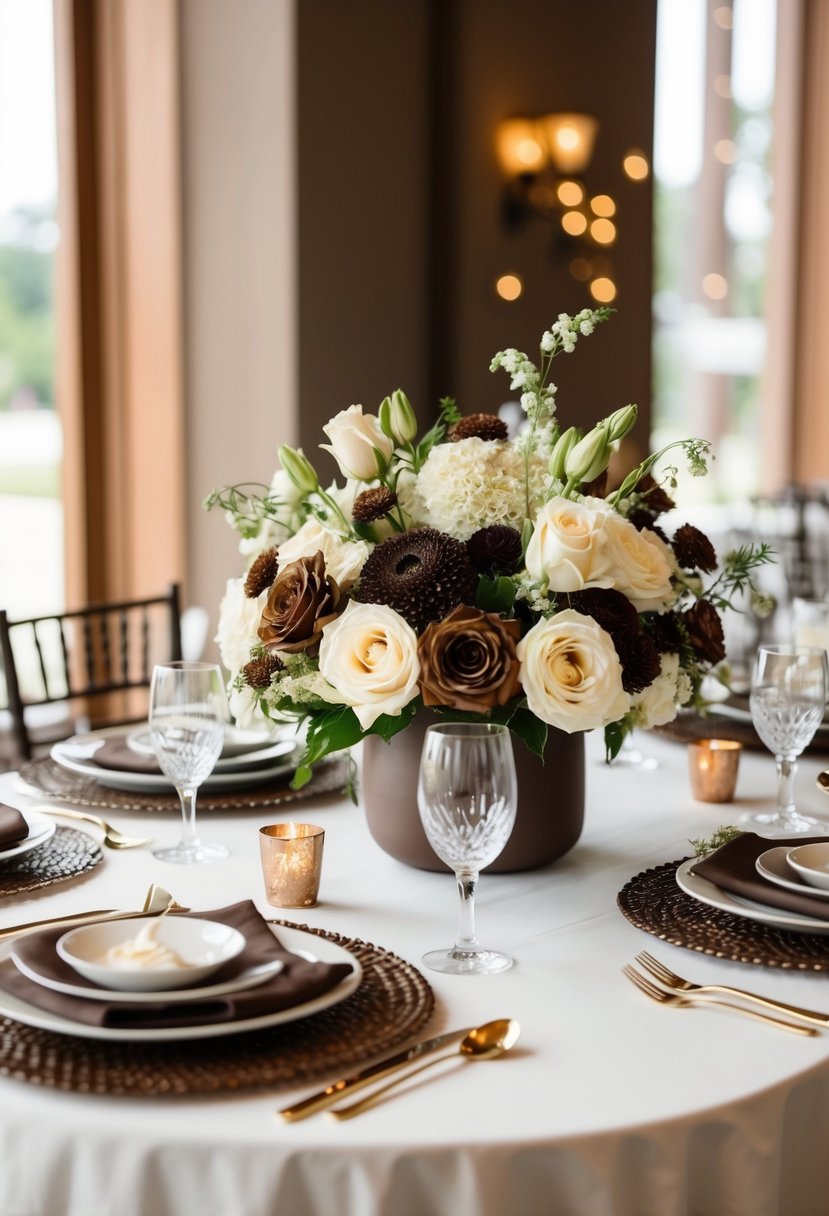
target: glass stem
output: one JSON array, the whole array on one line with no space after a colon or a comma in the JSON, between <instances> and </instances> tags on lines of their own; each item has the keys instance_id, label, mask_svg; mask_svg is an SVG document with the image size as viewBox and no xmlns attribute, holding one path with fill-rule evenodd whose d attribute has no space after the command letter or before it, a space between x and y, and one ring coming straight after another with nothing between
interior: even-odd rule
<instances>
[{"instance_id":1,"label":"glass stem","mask_svg":"<svg viewBox=\"0 0 829 1216\"><path fill-rule=\"evenodd\" d=\"M785 820L793 818L796 814L794 794L794 785L797 768L796 757L776 755L777 773L777 803L779 815Z\"/></svg>"},{"instance_id":2,"label":"glass stem","mask_svg":"<svg viewBox=\"0 0 829 1216\"><path fill-rule=\"evenodd\" d=\"M197 843L196 826L196 803L197 787L183 787L178 789L181 805L183 823L182 840L183 845L189 846Z\"/></svg>"},{"instance_id":3,"label":"glass stem","mask_svg":"<svg viewBox=\"0 0 829 1216\"><path fill-rule=\"evenodd\" d=\"M477 950L479 945L475 933L474 897L479 875L477 871L458 871L456 876L460 900L458 928L456 938L455 949L462 952L467 952Z\"/></svg>"}]
</instances>

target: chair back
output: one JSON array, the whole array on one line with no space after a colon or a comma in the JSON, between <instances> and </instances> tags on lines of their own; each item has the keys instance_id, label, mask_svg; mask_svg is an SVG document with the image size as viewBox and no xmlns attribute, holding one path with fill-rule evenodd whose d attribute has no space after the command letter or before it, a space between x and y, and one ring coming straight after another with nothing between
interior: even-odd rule
<instances>
[{"instance_id":1,"label":"chair back","mask_svg":"<svg viewBox=\"0 0 829 1216\"><path fill-rule=\"evenodd\" d=\"M154 664L181 658L180 585L172 583L164 595L104 604L21 620L10 620L5 610L0 609L0 655L5 673L8 702L16 748L22 758L31 759L34 740L29 720L32 707L83 701L82 712L88 718L98 717L102 706L108 725L140 718L132 702L132 690L149 688ZM73 733L74 719L69 719L48 737L49 742Z\"/></svg>"}]
</instances>

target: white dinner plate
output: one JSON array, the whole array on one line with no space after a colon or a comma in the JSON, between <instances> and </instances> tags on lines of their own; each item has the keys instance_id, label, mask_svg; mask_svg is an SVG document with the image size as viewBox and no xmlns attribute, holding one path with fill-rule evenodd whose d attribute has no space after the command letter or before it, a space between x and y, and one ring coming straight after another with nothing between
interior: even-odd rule
<instances>
[{"instance_id":1,"label":"white dinner plate","mask_svg":"<svg viewBox=\"0 0 829 1216\"><path fill-rule=\"evenodd\" d=\"M227 756L223 754L217 761L213 771L215 775L226 772L237 772L248 769L261 768L272 762L292 755L296 747L295 736L271 741L266 745ZM155 753L151 742L149 727L143 727L128 734L127 742L131 750L142 756L154 757Z\"/></svg>"},{"instance_id":2,"label":"white dinner plate","mask_svg":"<svg viewBox=\"0 0 829 1216\"><path fill-rule=\"evenodd\" d=\"M63 740L53 745L50 755L61 767L95 781L102 786L128 792L169 793L174 787L164 775L134 773L123 770L106 769L95 764L92 758L96 749L109 737L120 732L111 730L101 730ZM238 772L211 774L200 788L204 790L234 790L256 785L293 770L295 766L295 748L292 744L287 754L262 767Z\"/></svg>"},{"instance_id":3,"label":"white dinner plate","mask_svg":"<svg viewBox=\"0 0 829 1216\"><path fill-rule=\"evenodd\" d=\"M67 995L94 1000L136 1004L174 1001L178 1003L207 999L235 993L257 986L276 975L285 965L279 960L249 968L233 979L218 983L191 988L146 992L86 987L58 980L41 972L17 956L13 947L10 956L16 967L30 979L42 986Z\"/></svg>"},{"instance_id":4,"label":"white dinner plate","mask_svg":"<svg viewBox=\"0 0 829 1216\"><path fill-rule=\"evenodd\" d=\"M792 846L787 845L767 850L756 859L755 865L758 873L765 879L780 887L823 900L829 900L829 891L810 886L804 881L799 879L786 860L786 856Z\"/></svg>"},{"instance_id":5,"label":"white dinner plate","mask_svg":"<svg viewBox=\"0 0 829 1216\"><path fill-rule=\"evenodd\" d=\"M740 916L756 922L768 924L781 929L829 936L829 921L816 919L757 903L729 893L711 882L690 872L693 865L697 864L697 859L688 859L677 869L676 880L682 890L702 903Z\"/></svg>"},{"instance_id":6,"label":"white dinner plate","mask_svg":"<svg viewBox=\"0 0 829 1216\"><path fill-rule=\"evenodd\" d=\"M270 1027L304 1018L339 1003L357 990L362 978L362 969L355 956L334 942L303 930L280 925L271 928L284 948L311 959L329 963L349 963L353 970L335 988L320 996L290 1008L238 1021L213 1024L146 1029L109 1028L84 1024L41 1009L0 989L0 1014L27 1025L60 1034L106 1041L138 1042L182 1041L227 1036ZM0 968L15 967L10 957L14 938L0 944Z\"/></svg>"},{"instance_id":7,"label":"white dinner plate","mask_svg":"<svg viewBox=\"0 0 829 1216\"><path fill-rule=\"evenodd\" d=\"M35 814L21 812L29 824L30 831L26 839L14 846L0 852L0 865L10 859L21 855L41 846L53 836L57 825L53 822Z\"/></svg>"}]
</instances>

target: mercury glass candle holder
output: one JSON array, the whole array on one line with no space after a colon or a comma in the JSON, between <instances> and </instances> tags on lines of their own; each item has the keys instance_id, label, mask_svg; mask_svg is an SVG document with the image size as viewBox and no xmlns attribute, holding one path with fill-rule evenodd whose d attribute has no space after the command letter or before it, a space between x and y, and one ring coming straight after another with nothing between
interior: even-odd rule
<instances>
[{"instance_id":1,"label":"mercury glass candle holder","mask_svg":"<svg viewBox=\"0 0 829 1216\"><path fill-rule=\"evenodd\" d=\"M735 793L742 744L736 741L719 739L701 739L689 743L688 750L689 776L693 796L697 801L721 803L733 801Z\"/></svg>"},{"instance_id":2,"label":"mercury glass candle holder","mask_svg":"<svg viewBox=\"0 0 829 1216\"><path fill-rule=\"evenodd\" d=\"M263 826L259 831L260 852L267 902L273 906L284 908L312 907L317 903L321 872L325 830L312 824L289 822Z\"/></svg>"}]
</instances>

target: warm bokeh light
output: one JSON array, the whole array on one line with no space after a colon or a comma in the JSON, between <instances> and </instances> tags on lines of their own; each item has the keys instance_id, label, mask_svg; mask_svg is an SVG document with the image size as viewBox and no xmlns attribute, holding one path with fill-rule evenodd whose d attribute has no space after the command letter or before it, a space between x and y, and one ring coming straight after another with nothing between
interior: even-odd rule
<instances>
[{"instance_id":1,"label":"warm bokeh light","mask_svg":"<svg viewBox=\"0 0 829 1216\"><path fill-rule=\"evenodd\" d=\"M563 229L571 236L579 236L585 233L587 226L587 219L583 214L577 211L568 211L562 216L561 223Z\"/></svg>"},{"instance_id":2,"label":"warm bokeh light","mask_svg":"<svg viewBox=\"0 0 829 1216\"><path fill-rule=\"evenodd\" d=\"M607 245L613 243L616 238L617 232L615 224L611 220L604 218L600 218L593 221L590 226L590 233L592 238L599 244Z\"/></svg>"},{"instance_id":3,"label":"warm bokeh light","mask_svg":"<svg viewBox=\"0 0 829 1216\"><path fill-rule=\"evenodd\" d=\"M495 287L497 294L503 299L507 301L513 301L519 298L523 291L523 284L521 279L517 275L511 274L506 274L499 277L496 282Z\"/></svg>"},{"instance_id":4,"label":"warm bokeh light","mask_svg":"<svg viewBox=\"0 0 829 1216\"><path fill-rule=\"evenodd\" d=\"M733 14L732 9L728 6L720 6L714 10L712 15L715 23L722 29L731 30L733 27Z\"/></svg>"},{"instance_id":5,"label":"warm bokeh light","mask_svg":"<svg viewBox=\"0 0 829 1216\"><path fill-rule=\"evenodd\" d=\"M578 257L571 260L568 268L572 277L578 281L585 282L593 276L594 272L593 264L586 258Z\"/></svg>"},{"instance_id":6,"label":"warm bokeh light","mask_svg":"<svg viewBox=\"0 0 829 1216\"><path fill-rule=\"evenodd\" d=\"M737 158L737 148L735 142L730 139L723 139L716 142L714 146L714 155L722 164L734 164Z\"/></svg>"},{"instance_id":7,"label":"warm bokeh light","mask_svg":"<svg viewBox=\"0 0 829 1216\"><path fill-rule=\"evenodd\" d=\"M647 159L642 152L636 150L632 150L624 157L623 164L624 171L629 178L635 181L640 181L646 179L649 174L649 164Z\"/></svg>"},{"instance_id":8,"label":"warm bokeh light","mask_svg":"<svg viewBox=\"0 0 829 1216\"><path fill-rule=\"evenodd\" d=\"M705 275L702 281L702 289L705 295L714 300L721 300L725 298L728 293L728 284L726 278L721 274L713 272Z\"/></svg>"},{"instance_id":9,"label":"warm bokeh light","mask_svg":"<svg viewBox=\"0 0 829 1216\"><path fill-rule=\"evenodd\" d=\"M562 175L580 174L590 162L598 128L598 121L590 115L578 113L559 113L547 115L539 121L539 128L544 132L551 160Z\"/></svg>"},{"instance_id":10,"label":"warm bokeh light","mask_svg":"<svg viewBox=\"0 0 829 1216\"><path fill-rule=\"evenodd\" d=\"M601 217L610 217L614 215L616 210L616 205L612 197L606 194L601 194L593 197L590 202L590 207L595 215Z\"/></svg>"},{"instance_id":11,"label":"warm bokeh light","mask_svg":"<svg viewBox=\"0 0 829 1216\"><path fill-rule=\"evenodd\" d=\"M558 198L562 205L569 207L576 207L582 202L584 195L584 191L580 184L574 181L564 181L559 184L557 192Z\"/></svg>"},{"instance_id":12,"label":"warm bokeh light","mask_svg":"<svg viewBox=\"0 0 829 1216\"><path fill-rule=\"evenodd\" d=\"M616 284L609 278L605 277L601 277L593 280L590 284L590 290L591 294L596 301L600 303L609 303L616 297L617 291Z\"/></svg>"},{"instance_id":13,"label":"warm bokeh light","mask_svg":"<svg viewBox=\"0 0 829 1216\"><path fill-rule=\"evenodd\" d=\"M535 122L529 119L517 118L504 120L499 124L497 132L497 152L503 171L509 176L538 172L543 168L547 158L547 154L542 144Z\"/></svg>"}]
</instances>

